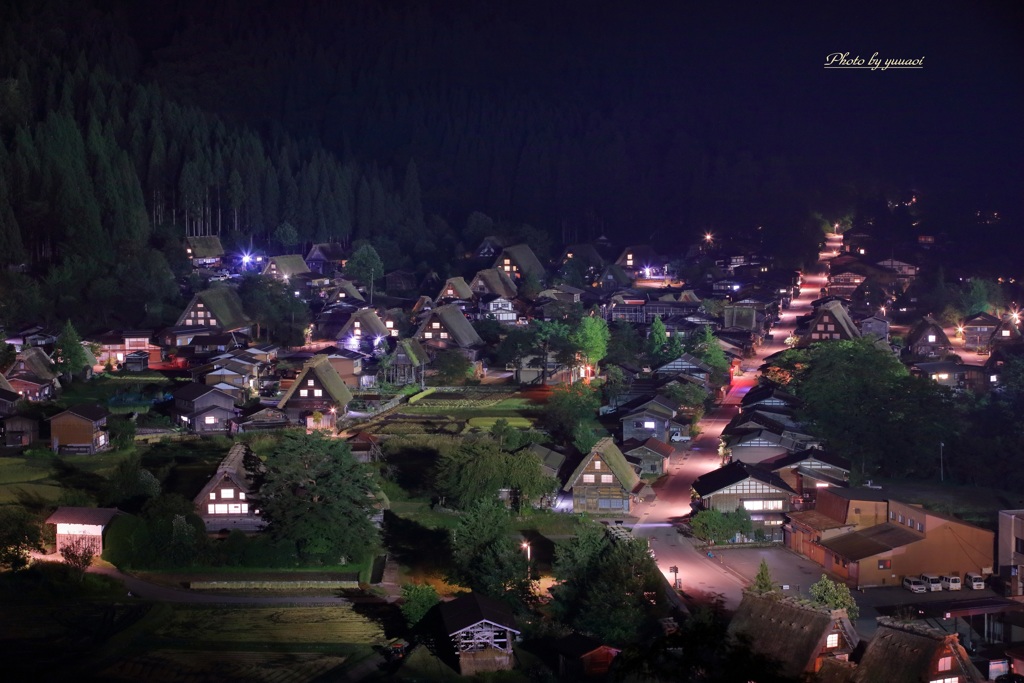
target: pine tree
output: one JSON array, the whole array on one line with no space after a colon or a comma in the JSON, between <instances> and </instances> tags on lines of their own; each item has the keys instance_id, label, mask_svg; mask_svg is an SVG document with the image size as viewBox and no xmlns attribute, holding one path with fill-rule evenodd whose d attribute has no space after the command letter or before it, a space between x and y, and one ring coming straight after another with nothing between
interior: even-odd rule
<instances>
[{"instance_id":1,"label":"pine tree","mask_svg":"<svg viewBox=\"0 0 1024 683\"><path fill-rule=\"evenodd\" d=\"M764 594L773 592L775 588L773 579L766 561L762 559L756 576L753 583L750 588L751 591L758 594Z\"/></svg>"},{"instance_id":2,"label":"pine tree","mask_svg":"<svg viewBox=\"0 0 1024 683\"><path fill-rule=\"evenodd\" d=\"M88 363L86 354L81 342L81 338L68 319L56 341L54 353L54 361L55 371L62 376L70 377L86 368Z\"/></svg>"}]
</instances>

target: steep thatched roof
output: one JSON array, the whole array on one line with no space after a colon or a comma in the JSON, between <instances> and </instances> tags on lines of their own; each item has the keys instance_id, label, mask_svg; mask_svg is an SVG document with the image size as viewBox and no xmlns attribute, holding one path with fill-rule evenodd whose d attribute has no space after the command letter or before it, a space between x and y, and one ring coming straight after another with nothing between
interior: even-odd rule
<instances>
[{"instance_id":1,"label":"steep thatched roof","mask_svg":"<svg viewBox=\"0 0 1024 683\"><path fill-rule=\"evenodd\" d=\"M295 381L280 400L277 407L282 411L301 386L305 386L305 381L310 374L316 377L328 395L322 398L332 400L343 407L352 401L352 394L326 355L316 355L305 364Z\"/></svg>"},{"instance_id":2,"label":"steep thatched roof","mask_svg":"<svg viewBox=\"0 0 1024 683\"><path fill-rule=\"evenodd\" d=\"M237 292L233 287L214 287L200 292L195 295L196 299L202 302L212 318L216 321L216 326L225 331L230 331L248 327L252 324L250 319L245 312ZM186 308L186 312L193 307L191 305ZM180 318L178 324L183 324Z\"/></svg>"},{"instance_id":3,"label":"steep thatched roof","mask_svg":"<svg viewBox=\"0 0 1024 683\"><path fill-rule=\"evenodd\" d=\"M270 257L263 271L263 275L275 275L279 277L289 278L301 274L310 272L309 268L301 255L297 254L289 254Z\"/></svg>"},{"instance_id":4,"label":"steep thatched roof","mask_svg":"<svg viewBox=\"0 0 1024 683\"><path fill-rule=\"evenodd\" d=\"M445 282L436 298L437 300L452 299L461 299L465 300L473 298L473 291L462 276L448 278Z\"/></svg>"},{"instance_id":5,"label":"steep thatched roof","mask_svg":"<svg viewBox=\"0 0 1024 683\"><path fill-rule=\"evenodd\" d=\"M512 279L504 272L495 268L479 270L471 282L470 289L475 292L492 293L510 299L514 298L517 295L518 289Z\"/></svg>"},{"instance_id":6,"label":"steep thatched roof","mask_svg":"<svg viewBox=\"0 0 1024 683\"><path fill-rule=\"evenodd\" d=\"M562 490L570 491L595 456L600 456L615 476L624 490L632 492L641 481L621 451L615 444L609 436L599 440L570 476Z\"/></svg>"},{"instance_id":7,"label":"steep thatched roof","mask_svg":"<svg viewBox=\"0 0 1024 683\"><path fill-rule=\"evenodd\" d=\"M531 248L526 244L518 244L511 246L505 247L494 264L494 268L501 268L504 258L510 258L524 275L533 275L539 280L543 280L545 275L545 269Z\"/></svg>"},{"instance_id":8,"label":"steep thatched roof","mask_svg":"<svg viewBox=\"0 0 1024 683\"><path fill-rule=\"evenodd\" d=\"M461 348L472 348L480 346L483 342L460 308L452 303L433 309L426 317L415 335L417 339L424 340L424 332L433 330L431 326L433 322L440 322L451 338L455 345Z\"/></svg>"},{"instance_id":9,"label":"steep thatched roof","mask_svg":"<svg viewBox=\"0 0 1024 683\"><path fill-rule=\"evenodd\" d=\"M852 677L854 683L874 683L882 680L888 683L917 683L934 679L961 676L957 680L973 683L986 680L971 663L965 650L958 642L956 634L951 634L914 623L903 623L882 616L878 621L878 628L869 643ZM938 659L943 656L951 656L951 670L939 674L936 669Z\"/></svg>"},{"instance_id":10,"label":"steep thatched roof","mask_svg":"<svg viewBox=\"0 0 1024 683\"><path fill-rule=\"evenodd\" d=\"M190 257L196 259L214 258L223 256L225 251L218 236L194 236L186 238L186 246L191 250Z\"/></svg>"},{"instance_id":11,"label":"steep thatched roof","mask_svg":"<svg viewBox=\"0 0 1024 683\"><path fill-rule=\"evenodd\" d=\"M860 640L844 609L834 610L805 603L774 593L763 595L746 592L729 626L730 636L745 638L753 651L778 662L782 675L796 679L804 672L813 671L815 659L822 650L828 634L835 632L839 634L839 646L828 650L832 654L850 654Z\"/></svg>"}]
</instances>

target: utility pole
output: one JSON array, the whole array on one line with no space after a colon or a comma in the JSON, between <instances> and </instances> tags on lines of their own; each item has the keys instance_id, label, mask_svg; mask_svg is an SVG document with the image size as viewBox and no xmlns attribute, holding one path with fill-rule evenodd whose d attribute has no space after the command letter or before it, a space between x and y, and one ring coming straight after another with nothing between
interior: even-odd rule
<instances>
[{"instance_id":1,"label":"utility pole","mask_svg":"<svg viewBox=\"0 0 1024 683\"><path fill-rule=\"evenodd\" d=\"M940 441L940 482L944 482L944 463L943 454L944 442Z\"/></svg>"}]
</instances>

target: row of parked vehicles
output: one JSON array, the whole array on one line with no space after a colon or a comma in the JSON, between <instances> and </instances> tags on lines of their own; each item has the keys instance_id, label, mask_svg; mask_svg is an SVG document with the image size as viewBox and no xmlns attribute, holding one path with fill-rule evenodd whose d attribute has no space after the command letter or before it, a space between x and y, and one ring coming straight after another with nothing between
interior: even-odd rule
<instances>
[{"instance_id":1,"label":"row of parked vehicles","mask_svg":"<svg viewBox=\"0 0 1024 683\"><path fill-rule=\"evenodd\" d=\"M918 593L947 590L952 591L958 591L965 586L969 589L980 590L985 588L984 578L978 573L967 573L962 582L958 575L944 575L922 574L918 577L909 576L904 578L903 587L911 592Z\"/></svg>"}]
</instances>

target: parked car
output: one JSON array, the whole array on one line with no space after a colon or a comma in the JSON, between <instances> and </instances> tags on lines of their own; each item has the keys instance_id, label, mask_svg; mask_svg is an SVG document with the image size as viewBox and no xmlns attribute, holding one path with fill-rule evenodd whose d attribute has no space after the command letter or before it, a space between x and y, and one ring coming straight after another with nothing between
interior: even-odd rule
<instances>
[{"instance_id":1,"label":"parked car","mask_svg":"<svg viewBox=\"0 0 1024 683\"><path fill-rule=\"evenodd\" d=\"M925 584L928 591L942 591L942 584L939 576L928 574L921 574L920 577L921 581Z\"/></svg>"},{"instance_id":2,"label":"parked car","mask_svg":"<svg viewBox=\"0 0 1024 683\"><path fill-rule=\"evenodd\" d=\"M980 574L974 573L966 573L964 582L968 589L977 590L983 590L985 586L984 578Z\"/></svg>"},{"instance_id":3,"label":"parked car","mask_svg":"<svg viewBox=\"0 0 1024 683\"><path fill-rule=\"evenodd\" d=\"M950 591L958 591L962 588L960 577L956 575L941 575L940 580L942 589Z\"/></svg>"},{"instance_id":4,"label":"parked car","mask_svg":"<svg viewBox=\"0 0 1024 683\"><path fill-rule=\"evenodd\" d=\"M924 583L919 579L915 577L906 577L903 581L903 587L908 590L915 593L924 593L928 590Z\"/></svg>"}]
</instances>

